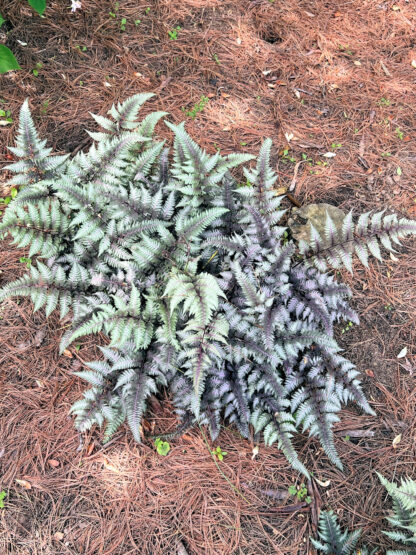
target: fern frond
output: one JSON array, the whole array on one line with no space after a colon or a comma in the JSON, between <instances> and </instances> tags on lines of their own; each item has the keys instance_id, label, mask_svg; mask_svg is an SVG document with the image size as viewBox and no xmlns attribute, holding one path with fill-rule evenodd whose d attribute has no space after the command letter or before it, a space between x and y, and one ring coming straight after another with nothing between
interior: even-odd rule
<instances>
[{"instance_id":1,"label":"fern frond","mask_svg":"<svg viewBox=\"0 0 416 555\"><path fill-rule=\"evenodd\" d=\"M4 168L17 174L9 181L9 185L25 185L29 184L53 177L58 170L61 170L67 160L69 155L57 156L50 156L52 149L46 147L46 141L39 138L29 107L28 99L26 99L23 104L20 111L18 134L16 140L16 147L9 147L9 150L20 160L6 166Z\"/></svg>"},{"instance_id":2,"label":"fern frond","mask_svg":"<svg viewBox=\"0 0 416 555\"><path fill-rule=\"evenodd\" d=\"M360 529L350 533L347 530L343 532L342 531L333 512L334 511L321 511L319 518L319 528L318 530L319 540L311 539L312 542L315 548L328 555L349 555L353 553L361 533Z\"/></svg>"},{"instance_id":3,"label":"fern frond","mask_svg":"<svg viewBox=\"0 0 416 555\"><path fill-rule=\"evenodd\" d=\"M309 260L317 266L322 272L329 266L336 268L344 266L352 273L352 255L354 251L363 265L367 267L369 255L373 255L377 260L382 260L380 246L391 252L395 252L392 244L400 245L400 239L406 236L416 234L416 222L405 218L398 219L395 214L383 216L385 210L374 214L368 213L364 214L359 217L357 224L353 224L352 215L348 214L345 218L342 227L342 232L340 237L330 216L327 213L326 228L326 240L324 241L317 230L311 224L311 236L309 242L301 241L300 250L305 260Z\"/></svg>"},{"instance_id":4,"label":"fern frond","mask_svg":"<svg viewBox=\"0 0 416 555\"><path fill-rule=\"evenodd\" d=\"M29 257L31 257L38 253L43 257L49 258L57 255L61 250L65 236L68 232L70 223L66 214L62 212L58 201L55 199L50 201L39 201L36 205L28 203L26 211L21 204L13 204L9 205L4 214L3 219L0 225L0 234L10 234L13 238L13 243L22 249L30 244Z\"/></svg>"}]
</instances>

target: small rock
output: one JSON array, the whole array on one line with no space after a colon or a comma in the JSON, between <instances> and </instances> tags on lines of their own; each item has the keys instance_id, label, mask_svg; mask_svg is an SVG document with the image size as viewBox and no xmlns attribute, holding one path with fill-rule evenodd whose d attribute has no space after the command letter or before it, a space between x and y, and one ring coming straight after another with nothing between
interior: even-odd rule
<instances>
[{"instance_id":1,"label":"small rock","mask_svg":"<svg viewBox=\"0 0 416 555\"><path fill-rule=\"evenodd\" d=\"M326 203L318 203L304 206L298 209L294 209L288 224L292 232L293 237L298 241L302 240L309 241L311 231L310 224L311 222L322 238L324 245L325 243L325 227L327 212L330 216L339 232L341 231L343 222L346 215L341 209Z\"/></svg>"}]
</instances>

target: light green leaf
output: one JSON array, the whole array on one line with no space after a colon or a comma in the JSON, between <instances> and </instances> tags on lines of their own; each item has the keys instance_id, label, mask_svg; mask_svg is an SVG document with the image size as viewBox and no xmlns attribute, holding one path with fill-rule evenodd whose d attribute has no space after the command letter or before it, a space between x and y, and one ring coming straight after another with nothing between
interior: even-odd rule
<instances>
[{"instance_id":1,"label":"light green leaf","mask_svg":"<svg viewBox=\"0 0 416 555\"><path fill-rule=\"evenodd\" d=\"M21 69L15 57L9 48L4 45L0 45L0 75L9 71Z\"/></svg>"},{"instance_id":2,"label":"light green leaf","mask_svg":"<svg viewBox=\"0 0 416 555\"><path fill-rule=\"evenodd\" d=\"M44 12L46 8L46 0L28 0L29 3L32 8L40 15L42 15Z\"/></svg>"}]
</instances>

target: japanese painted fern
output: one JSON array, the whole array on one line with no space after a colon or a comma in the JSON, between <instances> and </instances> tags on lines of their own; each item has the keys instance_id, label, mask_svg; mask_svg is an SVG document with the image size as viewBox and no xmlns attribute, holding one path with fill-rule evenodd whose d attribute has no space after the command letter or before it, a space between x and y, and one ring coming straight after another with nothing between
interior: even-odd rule
<instances>
[{"instance_id":1,"label":"japanese painted fern","mask_svg":"<svg viewBox=\"0 0 416 555\"><path fill-rule=\"evenodd\" d=\"M402 479L400 485L390 482L379 474L380 480L393 502L393 513L387 517L389 524L396 529L392 531L382 531L385 535L405 549L390 549L386 551L386 555L416 555L416 482L408 478ZM319 520L318 539L311 538L312 543L319 553L331 555L372 555L380 551L376 548L372 549L364 546L356 550L356 546L361 534L361 529L350 532L346 530L342 530L333 511L321 511Z\"/></svg>"},{"instance_id":2,"label":"japanese painted fern","mask_svg":"<svg viewBox=\"0 0 416 555\"><path fill-rule=\"evenodd\" d=\"M277 178L270 165L271 140L264 141L255 167L243 168L250 186L239 187L229 170L253 158L247 154L209 155L192 140L182 125L167 124L175 135L172 163L164 143L153 138L154 128L165 112L155 112L137 122L139 108L151 95L141 93L110 109L109 117L93 116L104 131L90 134L94 142L87 153L79 152L75 157L53 156L38 136L26 101L22 107L17 145L12 151L19 160L7 167L15 174L10 183L23 186L5 211L0 232L11 236L18 247L29 247L29 256L37 256L27 275L2 288L0 298L30 296L36 310L44 307L47 316L59 307L61 317L71 314L72 325L62 338L61 351L81 336L102 332L110 338L110 346L102 349L104 360L89 363L89 369L77 374L92 386L72 408L79 431L105 423L107 440L125 419L139 442L140 424L148 398L162 387L170 387L180 419L208 425L214 438L224 417L248 437L251 425L256 433L262 432L267 444L277 443L294 467L308 475L290 440L299 429L318 437L332 462L342 467L333 442L332 426L343 403L353 400L367 413L373 413L363 394L355 367L341 356L333 335L334 324L342 319L359 322L348 302L350 291L326 271L326 265L352 267L353 250L364 264L370 253L380 258L379 242L390 251L402 236L416 232L416 223L380 213L362 216L355 226L351 213L346 218L340 235L328 216L325 242L313 229L310 243L300 245L301 257L294 242L286 237L285 212L273 188Z\"/></svg>"}]
</instances>

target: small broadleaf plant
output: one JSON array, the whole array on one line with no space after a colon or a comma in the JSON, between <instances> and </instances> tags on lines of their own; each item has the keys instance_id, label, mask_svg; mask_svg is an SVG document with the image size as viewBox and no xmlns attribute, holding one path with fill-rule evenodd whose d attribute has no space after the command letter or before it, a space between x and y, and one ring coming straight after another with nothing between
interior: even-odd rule
<instances>
[{"instance_id":1,"label":"small broadleaf plant","mask_svg":"<svg viewBox=\"0 0 416 555\"><path fill-rule=\"evenodd\" d=\"M389 251L403 236L416 233L416 222L381 213L363 215L354 225L352 214L346 216L341 232L337 232L329 215L324 239L312 228L310 242L297 246L284 223L286 215L274 190L277 177L271 166L271 140L264 141L255 165L243 167L248 186L239 187L230 170L253 159L249 154L208 155L187 133L183 124L166 123L175 136L172 159L165 143L154 138L155 125L167 114L157 111L138 121L140 106L153 95L140 93L109 109L109 117L93 115L102 131L89 133L94 142L88 152L54 157L38 135L26 101L22 106L16 147L9 148L18 160L6 168L15 174L9 183L20 191L5 209L0 232L11 236L14 244L27 249L32 262L26 276L2 287L0 299L23 295L32 298L35 311L43 307L48 317L55 310L72 322L61 341L61 353L82 336L100 333L107 335L111 344L101 348L103 357L76 374L92 386L71 409L80 432L105 423L104 440L108 440L125 420L136 440L140 441L141 422L149 397L169 387L182 426L186 422L208 425L213 439L217 438L222 420L235 424L244 437L262 432L267 445L277 443L295 469L309 476L292 443L292 436L302 430L318 438L331 461L342 468L334 443L332 428L342 404L354 400L366 413L373 414L361 388L356 367L342 356L334 337L334 327L340 319L358 323L358 317L349 305L350 290L327 271L327 265L352 267L353 250L365 265L369 254L380 257L380 244Z\"/></svg>"}]
</instances>

